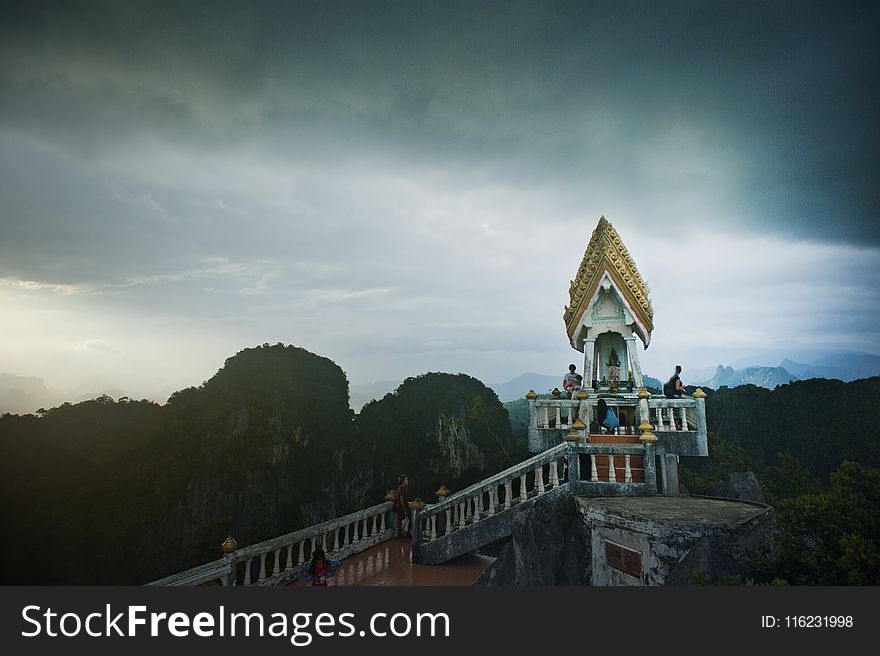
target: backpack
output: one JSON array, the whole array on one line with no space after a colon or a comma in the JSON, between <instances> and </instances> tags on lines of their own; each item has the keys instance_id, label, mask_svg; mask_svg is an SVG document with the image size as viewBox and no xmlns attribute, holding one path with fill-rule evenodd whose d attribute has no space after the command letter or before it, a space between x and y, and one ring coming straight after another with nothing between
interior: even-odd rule
<instances>
[{"instance_id":1,"label":"backpack","mask_svg":"<svg viewBox=\"0 0 880 656\"><path fill-rule=\"evenodd\" d=\"M673 375L663 386L663 393L666 398L671 399L675 397L676 389L676 381L680 379L678 375Z\"/></svg>"}]
</instances>

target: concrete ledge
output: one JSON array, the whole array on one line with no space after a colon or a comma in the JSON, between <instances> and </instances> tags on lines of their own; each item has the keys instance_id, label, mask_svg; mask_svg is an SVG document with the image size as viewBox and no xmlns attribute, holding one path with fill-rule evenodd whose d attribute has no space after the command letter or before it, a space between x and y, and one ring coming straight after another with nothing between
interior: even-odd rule
<instances>
[{"instance_id":1,"label":"concrete ledge","mask_svg":"<svg viewBox=\"0 0 880 656\"><path fill-rule=\"evenodd\" d=\"M511 534L514 518L521 512L533 506L538 499L546 499L552 502L558 496L569 489L568 484L563 484L539 496L534 497L492 516L484 516L475 524L469 524L463 529L459 529L434 541L420 544L413 554L413 563L437 565L456 557L473 551Z\"/></svg>"}]
</instances>

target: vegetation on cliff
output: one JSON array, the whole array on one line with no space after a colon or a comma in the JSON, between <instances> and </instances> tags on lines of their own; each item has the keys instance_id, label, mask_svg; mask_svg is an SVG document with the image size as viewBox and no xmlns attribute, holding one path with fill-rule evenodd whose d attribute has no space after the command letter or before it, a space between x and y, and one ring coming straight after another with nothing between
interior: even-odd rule
<instances>
[{"instance_id":1,"label":"vegetation on cliff","mask_svg":"<svg viewBox=\"0 0 880 656\"><path fill-rule=\"evenodd\" d=\"M420 496L427 502L437 501L433 493L443 483L453 490L460 489L525 457L525 442L515 443L507 413L494 392L476 379L463 374L430 373L407 379L394 392L364 406L357 419L358 442L372 449L371 467L381 482L394 482L401 473L409 474L411 484L410 497Z\"/></svg>"},{"instance_id":2,"label":"vegetation on cliff","mask_svg":"<svg viewBox=\"0 0 880 656\"><path fill-rule=\"evenodd\" d=\"M11 539L4 540L2 582L37 584L138 584L220 557L219 544L231 532L243 546L379 502L403 470L412 475L416 493L427 498L436 481L452 486L471 484L508 460L514 450L507 416L493 392L471 377L433 374L407 380L396 392L369 406L360 420L350 411L348 383L344 372L330 360L293 346L265 345L240 351L203 385L174 393L165 405L105 397L75 405L65 404L34 416L0 416L4 526Z\"/></svg>"},{"instance_id":3,"label":"vegetation on cliff","mask_svg":"<svg viewBox=\"0 0 880 656\"><path fill-rule=\"evenodd\" d=\"M718 389L707 400L710 458L683 458L682 480L691 493L703 493L711 483L725 478L735 471L754 470L769 504L773 505L781 531L777 541L777 557L772 561L756 563L755 581L819 585L880 584L880 449L872 423L872 407L880 391L880 377L848 382L816 379L791 383L771 390L750 386Z\"/></svg>"}]
</instances>

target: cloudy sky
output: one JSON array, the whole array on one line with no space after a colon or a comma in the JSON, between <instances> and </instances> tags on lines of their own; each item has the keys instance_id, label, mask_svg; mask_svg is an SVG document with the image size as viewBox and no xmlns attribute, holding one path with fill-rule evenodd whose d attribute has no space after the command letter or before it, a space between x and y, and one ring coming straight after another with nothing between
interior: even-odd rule
<instances>
[{"instance_id":1,"label":"cloudy sky","mask_svg":"<svg viewBox=\"0 0 880 656\"><path fill-rule=\"evenodd\" d=\"M27 1L0 9L0 372L40 376L55 390L110 384L135 396L202 383L239 349L265 342L293 343L334 359L356 384L432 371L464 371L492 383L526 372L560 373L573 357L561 318L569 284L600 214L617 228L652 290L656 328L642 368L661 378L678 362L689 368L822 351L877 351L880 292L878 8L838 1L821 4L769 2L360 2L196 3Z\"/></svg>"}]
</instances>

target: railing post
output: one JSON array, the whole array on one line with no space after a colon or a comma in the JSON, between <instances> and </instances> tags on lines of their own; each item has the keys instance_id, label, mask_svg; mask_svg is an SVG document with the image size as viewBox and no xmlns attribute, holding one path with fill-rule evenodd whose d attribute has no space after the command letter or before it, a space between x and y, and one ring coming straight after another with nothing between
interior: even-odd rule
<instances>
[{"instance_id":1,"label":"railing post","mask_svg":"<svg viewBox=\"0 0 880 656\"><path fill-rule=\"evenodd\" d=\"M574 446L569 443L568 454L568 481L573 492L573 484L580 481L580 462L579 453L575 451Z\"/></svg>"},{"instance_id":2,"label":"railing post","mask_svg":"<svg viewBox=\"0 0 880 656\"><path fill-rule=\"evenodd\" d=\"M701 388L697 388L692 396L696 402L696 423L697 441L699 449L699 455L708 456L707 431L705 401L706 395Z\"/></svg>"},{"instance_id":3,"label":"railing post","mask_svg":"<svg viewBox=\"0 0 880 656\"><path fill-rule=\"evenodd\" d=\"M421 520L419 513L420 509L416 507L412 509L410 526L411 538L411 553L415 555L418 553L418 549L421 543L421 532L422 534Z\"/></svg>"},{"instance_id":4,"label":"railing post","mask_svg":"<svg viewBox=\"0 0 880 656\"><path fill-rule=\"evenodd\" d=\"M591 468L591 482L598 482L598 476L596 460L596 454L590 452Z\"/></svg>"},{"instance_id":5,"label":"railing post","mask_svg":"<svg viewBox=\"0 0 880 656\"><path fill-rule=\"evenodd\" d=\"M505 498L504 509L506 510L511 508L512 498L512 481L508 479L505 483Z\"/></svg>"},{"instance_id":6,"label":"railing post","mask_svg":"<svg viewBox=\"0 0 880 656\"><path fill-rule=\"evenodd\" d=\"M611 482L617 482L616 476L615 465L615 457L613 453L609 452L608 455L609 468L608 481Z\"/></svg>"},{"instance_id":7,"label":"railing post","mask_svg":"<svg viewBox=\"0 0 880 656\"><path fill-rule=\"evenodd\" d=\"M527 501L528 497L527 488L527 481L526 474L522 474L520 477L520 501L523 502Z\"/></svg>"},{"instance_id":8,"label":"railing post","mask_svg":"<svg viewBox=\"0 0 880 656\"><path fill-rule=\"evenodd\" d=\"M657 495L656 465L655 460L655 446L653 442L643 442L645 452L643 457L644 463L645 487L649 495Z\"/></svg>"},{"instance_id":9,"label":"railing post","mask_svg":"<svg viewBox=\"0 0 880 656\"><path fill-rule=\"evenodd\" d=\"M631 483L632 481L631 465L630 460L630 455L626 453L624 457L625 461L625 470L624 483Z\"/></svg>"},{"instance_id":10,"label":"railing post","mask_svg":"<svg viewBox=\"0 0 880 656\"><path fill-rule=\"evenodd\" d=\"M542 495L545 491L543 476L543 465L540 465L535 468L535 485L538 495Z\"/></svg>"},{"instance_id":11,"label":"railing post","mask_svg":"<svg viewBox=\"0 0 880 656\"><path fill-rule=\"evenodd\" d=\"M221 545L221 549L225 558L226 558L229 563L229 572L226 577L224 583L225 586L234 586L236 582L236 568L237 562L234 557L234 553L237 547L237 541L230 535Z\"/></svg>"},{"instance_id":12,"label":"railing post","mask_svg":"<svg viewBox=\"0 0 880 656\"><path fill-rule=\"evenodd\" d=\"M541 442L537 422L537 417L536 404L537 394L531 389L526 396L528 400L529 408L528 449L533 452L540 452Z\"/></svg>"},{"instance_id":13,"label":"railing post","mask_svg":"<svg viewBox=\"0 0 880 656\"><path fill-rule=\"evenodd\" d=\"M644 387L637 394L638 398L639 416L637 420L637 425L643 422L651 423L649 406L648 401L650 394Z\"/></svg>"}]
</instances>

